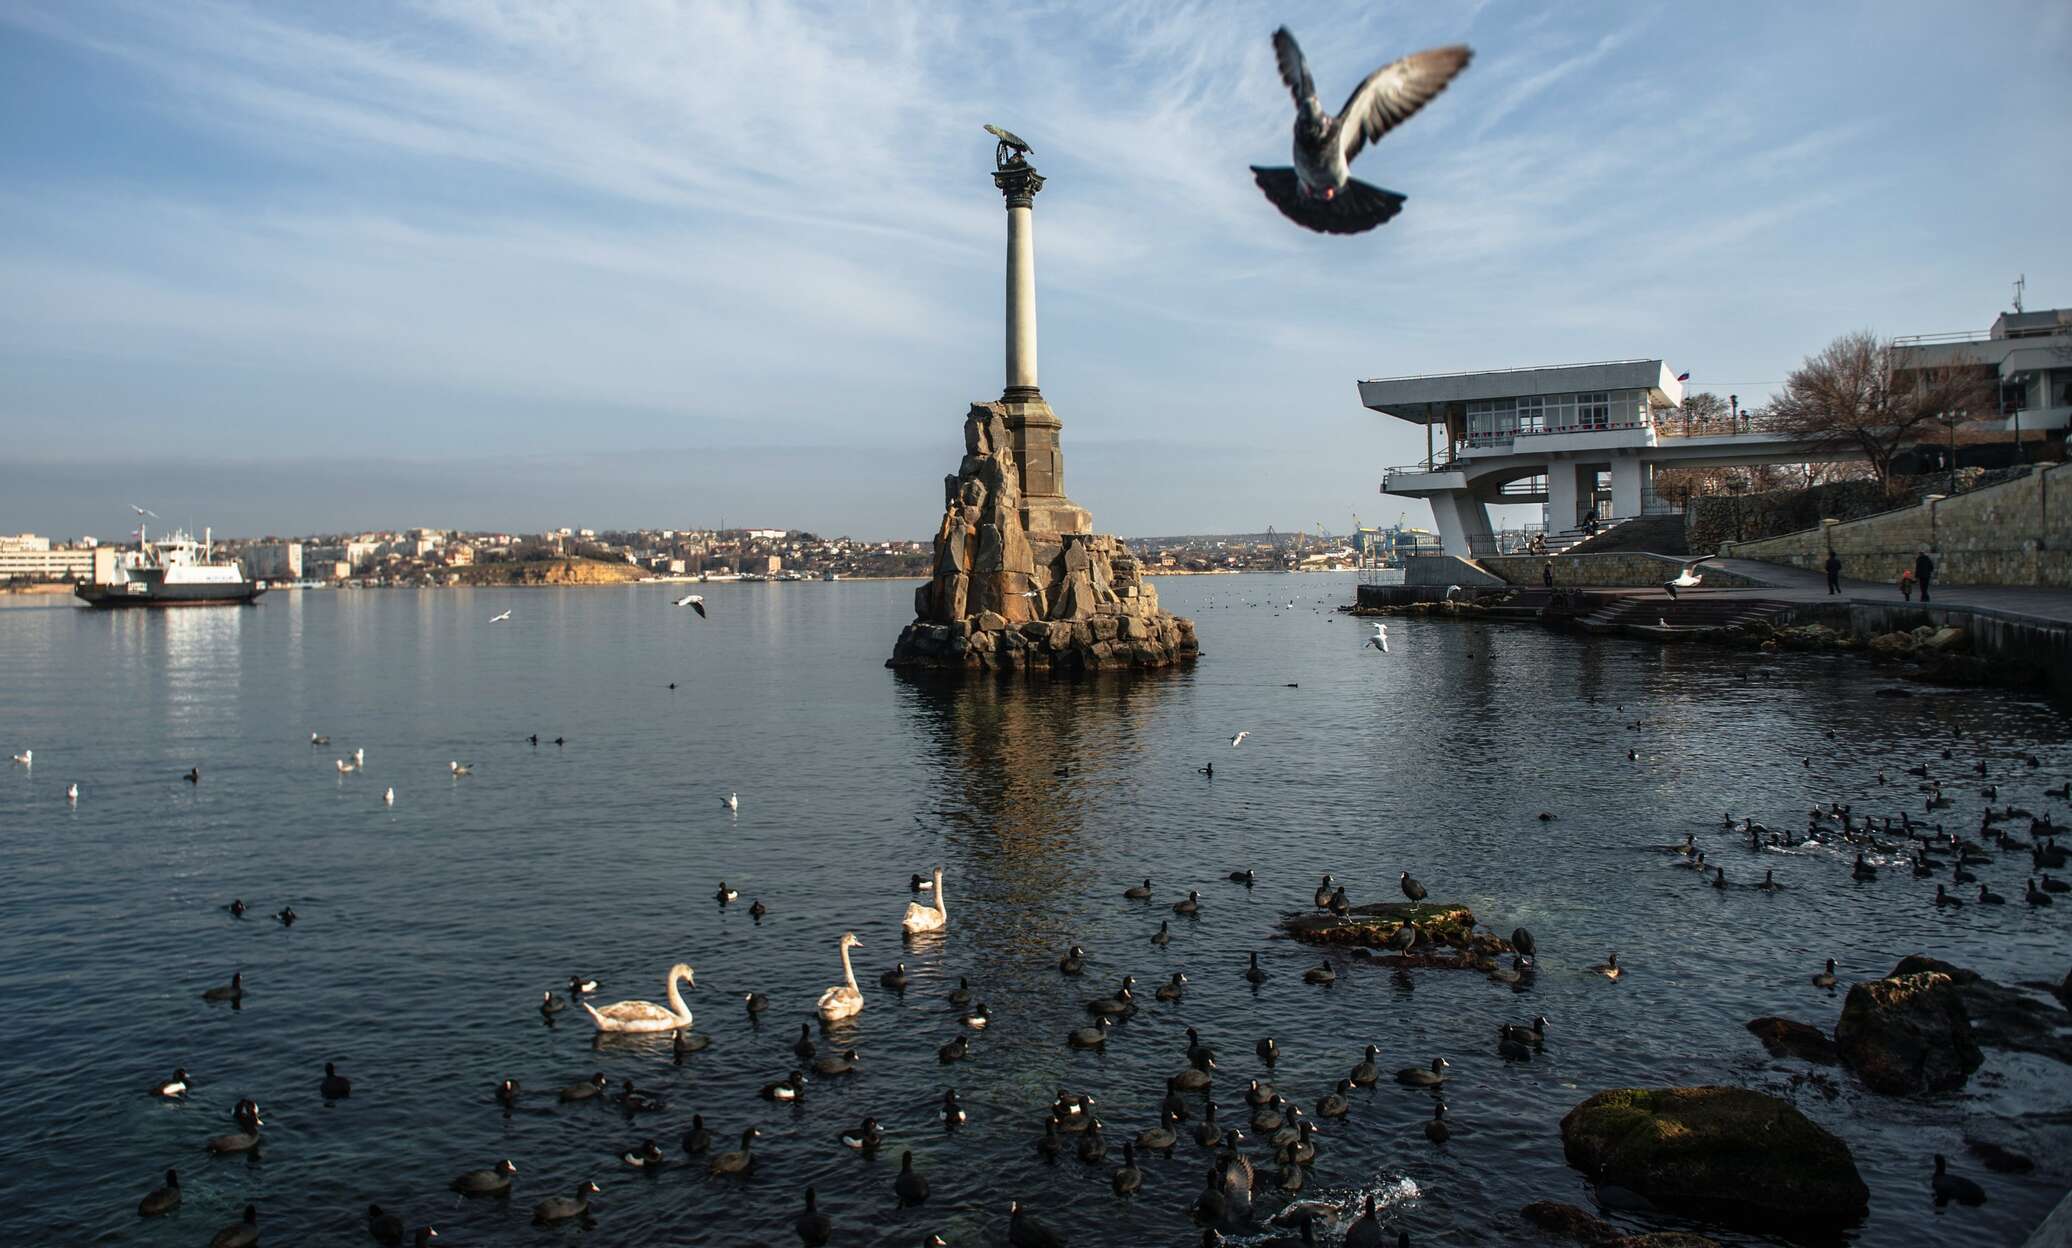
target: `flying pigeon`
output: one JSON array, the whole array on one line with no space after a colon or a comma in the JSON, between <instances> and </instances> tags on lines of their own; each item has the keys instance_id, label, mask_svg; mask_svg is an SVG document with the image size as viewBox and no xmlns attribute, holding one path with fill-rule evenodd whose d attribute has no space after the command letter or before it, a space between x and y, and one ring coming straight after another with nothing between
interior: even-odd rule
<instances>
[{"instance_id":1,"label":"flying pigeon","mask_svg":"<svg viewBox=\"0 0 2072 1248\"><path fill-rule=\"evenodd\" d=\"M1376 621L1373 625L1375 630L1374 634L1366 640L1365 646L1374 648L1385 654L1389 652L1387 641L1387 630L1385 624Z\"/></svg>"},{"instance_id":2,"label":"flying pigeon","mask_svg":"<svg viewBox=\"0 0 2072 1248\"><path fill-rule=\"evenodd\" d=\"M1351 234L1364 232L1387 222L1400 211L1406 197L1350 178L1347 169L1368 143L1377 142L1442 91L1470 60L1473 52L1463 44L1434 48L1402 58L1368 76L1356 87L1337 116L1330 116L1319 103L1306 59L1288 29L1277 28L1273 39L1279 70L1296 103L1292 167L1252 167L1256 183L1286 217L1307 228L1322 233Z\"/></svg>"},{"instance_id":3,"label":"flying pigeon","mask_svg":"<svg viewBox=\"0 0 2072 1248\"><path fill-rule=\"evenodd\" d=\"M709 618L701 595L691 594L675 601L674 605L679 607L688 605L692 607L701 618Z\"/></svg>"}]
</instances>

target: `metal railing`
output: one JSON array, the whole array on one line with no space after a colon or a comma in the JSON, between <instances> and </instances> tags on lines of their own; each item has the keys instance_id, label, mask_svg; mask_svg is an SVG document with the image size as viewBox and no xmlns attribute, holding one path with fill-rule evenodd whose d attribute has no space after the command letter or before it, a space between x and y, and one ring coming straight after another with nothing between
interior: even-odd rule
<instances>
[{"instance_id":1,"label":"metal railing","mask_svg":"<svg viewBox=\"0 0 2072 1248\"><path fill-rule=\"evenodd\" d=\"M1991 341L1991 331L1959 331L1953 332L1897 336L1890 341L1893 346L1912 346L1973 343Z\"/></svg>"}]
</instances>

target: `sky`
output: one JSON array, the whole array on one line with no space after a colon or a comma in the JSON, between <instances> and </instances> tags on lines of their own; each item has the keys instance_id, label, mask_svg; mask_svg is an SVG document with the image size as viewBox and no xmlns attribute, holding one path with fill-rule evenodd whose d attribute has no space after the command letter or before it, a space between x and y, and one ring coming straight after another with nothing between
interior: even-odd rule
<instances>
[{"instance_id":1,"label":"sky","mask_svg":"<svg viewBox=\"0 0 2072 1248\"><path fill-rule=\"evenodd\" d=\"M1656 356L1703 388L1757 401L1833 336L1984 330L2025 273L2029 308L2070 305L2072 5L2011 0L1976 9L1913 3L1192 5L1164 0L1000 6L519 0L354 3L0 0L0 532L121 535L135 501L173 521L251 536L410 526L479 528L781 526L878 539L931 533L968 405L1000 394L1004 223L986 121L1026 137L1048 181L1035 210L1042 389L1063 421L1067 489L1104 531L1140 535L1425 521L1423 504L1377 494L1382 468L1423 457L1423 430L1359 406L1358 378ZM1365 236L1317 237L1281 219L1250 182L1248 163L1287 164L1292 113L1268 40L1284 21L1302 41L1328 105L1393 57L1439 43L1468 42L1476 59L1447 92L1359 160L1354 175L1409 196L1401 217Z\"/></svg>"}]
</instances>

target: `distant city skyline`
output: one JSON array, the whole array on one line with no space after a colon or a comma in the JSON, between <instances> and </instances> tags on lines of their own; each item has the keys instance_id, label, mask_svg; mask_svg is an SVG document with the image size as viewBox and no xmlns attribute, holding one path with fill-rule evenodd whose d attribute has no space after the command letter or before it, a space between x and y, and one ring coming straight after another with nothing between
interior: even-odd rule
<instances>
[{"instance_id":1,"label":"distant city skyline","mask_svg":"<svg viewBox=\"0 0 2072 1248\"><path fill-rule=\"evenodd\" d=\"M1985 328L2025 273L2030 308L2072 304L2062 124L2072 9L2039 1L1965 13L1923 4L1549 9L1506 3L1392 10L1132 4L972 13L939 7L502 5L485 0L353 6L15 1L0 23L0 531L121 539L136 500L172 522L251 536L410 526L538 532L556 526L789 525L868 538L924 537L934 527L966 404L1000 392L1002 216L984 121L1026 136L1050 182L1035 212L1044 391L1064 421L1068 491L1110 531L1140 535L1427 521L1423 505L1376 494L1382 469L1423 455L1416 430L1358 406L1357 378L1646 355L1692 373L1691 387L1761 402L1802 357L1854 328L1888 335ZM1387 59L1442 42L1472 43L1475 64L1358 172L1410 198L1397 221L1356 239L1313 237L1284 222L1251 184L1247 163L1286 163L1288 110L1266 37L1283 20L1299 35L1329 100Z\"/></svg>"}]
</instances>

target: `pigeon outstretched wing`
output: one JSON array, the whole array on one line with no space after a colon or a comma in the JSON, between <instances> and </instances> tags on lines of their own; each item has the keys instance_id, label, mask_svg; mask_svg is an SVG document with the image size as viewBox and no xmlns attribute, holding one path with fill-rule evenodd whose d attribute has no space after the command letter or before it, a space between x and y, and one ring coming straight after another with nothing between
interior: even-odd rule
<instances>
[{"instance_id":1,"label":"pigeon outstretched wing","mask_svg":"<svg viewBox=\"0 0 2072 1248\"><path fill-rule=\"evenodd\" d=\"M1368 143L1377 141L1437 96L1470 61L1472 52L1466 45L1450 45L1414 53L1398 60L1368 76L1352 91L1339 115L1338 141L1344 158L1349 164Z\"/></svg>"}]
</instances>

